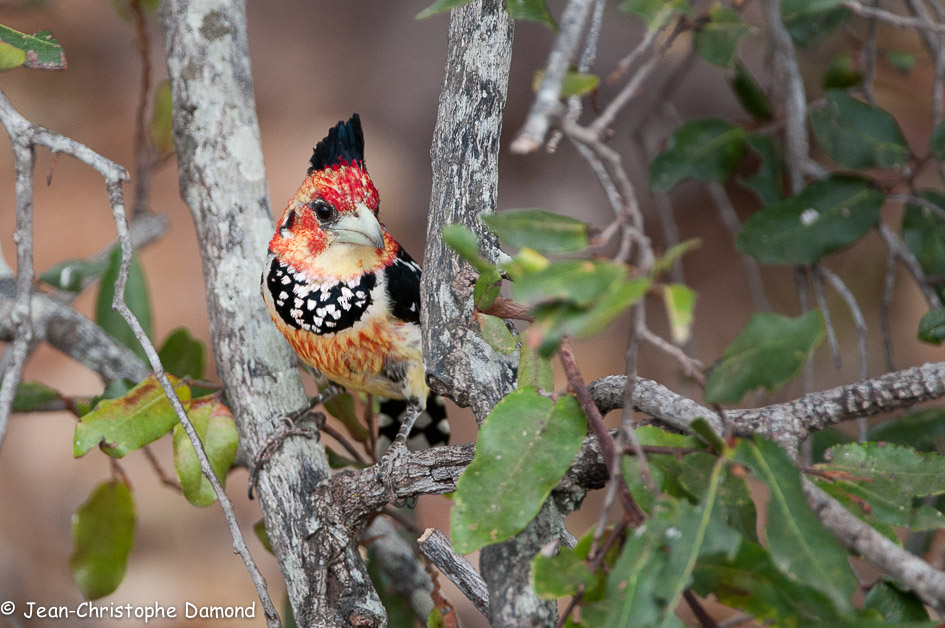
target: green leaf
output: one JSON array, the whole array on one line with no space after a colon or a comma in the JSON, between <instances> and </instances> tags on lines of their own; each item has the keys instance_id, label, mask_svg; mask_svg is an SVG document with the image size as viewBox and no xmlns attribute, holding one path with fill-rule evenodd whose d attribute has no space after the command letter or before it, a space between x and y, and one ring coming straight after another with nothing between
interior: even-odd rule
<instances>
[{"instance_id":1,"label":"green leaf","mask_svg":"<svg viewBox=\"0 0 945 628\"><path fill-rule=\"evenodd\" d=\"M733 560L721 554L705 556L700 559L695 568L693 589L703 597L713 592L721 603L755 615L754 619L761 623L772 621L774 626L812 626L819 622L838 621L841 615L825 594L813 585L809 586L804 578L789 578L780 571L771 555L759 544L745 540Z\"/></svg>"},{"instance_id":2,"label":"green leaf","mask_svg":"<svg viewBox=\"0 0 945 628\"><path fill-rule=\"evenodd\" d=\"M504 319L479 312L475 316L480 327L480 331L483 338L493 349L500 353L509 355L515 352L517 346L517 342Z\"/></svg>"},{"instance_id":3,"label":"green leaf","mask_svg":"<svg viewBox=\"0 0 945 628\"><path fill-rule=\"evenodd\" d=\"M41 409L43 406L59 399L59 394L54 390L39 382L33 381L21 381L16 391L12 404L12 412L31 412Z\"/></svg>"},{"instance_id":4,"label":"green leaf","mask_svg":"<svg viewBox=\"0 0 945 628\"><path fill-rule=\"evenodd\" d=\"M102 401L77 424L74 437L74 456L78 458L97 445L107 454L119 458L130 452L150 443L169 432L179 420L156 377L151 375L121 398ZM177 395L186 409L190 400L190 388L175 378L171 377Z\"/></svg>"},{"instance_id":5,"label":"green leaf","mask_svg":"<svg viewBox=\"0 0 945 628\"><path fill-rule=\"evenodd\" d=\"M105 261L95 262L88 260L74 259L60 262L42 274L40 280L58 289L74 292L79 292L87 280L100 277L105 271L107 265Z\"/></svg>"},{"instance_id":6,"label":"green leaf","mask_svg":"<svg viewBox=\"0 0 945 628\"><path fill-rule=\"evenodd\" d=\"M921 410L913 410L901 417L880 423L871 427L867 434L867 440L910 446L919 451L936 451L941 454L945 454L945 409L939 408L929 408Z\"/></svg>"},{"instance_id":7,"label":"green leaf","mask_svg":"<svg viewBox=\"0 0 945 628\"><path fill-rule=\"evenodd\" d=\"M697 27L693 41L696 52L705 60L720 67L731 67L735 57L739 40L753 29L742 20L740 14L733 9L721 7L715 7L708 14L709 20Z\"/></svg>"},{"instance_id":8,"label":"green leaf","mask_svg":"<svg viewBox=\"0 0 945 628\"><path fill-rule=\"evenodd\" d=\"M557 25L550 13L547 6L546 0L505 0L506 8L510 17L516 20L536 21L547 24L553 31L557 32Z\"/></svg>"},{"instance_id":9,"label":"green leaf","mask_svg":"<svg viewBox=\"0 0 945 628\"><path fill-rule=\"evenodd\" d=\"M254 532L263 546L269 553L274 554L274 552L265 527L265 521L261 518L253 527Z\"/></svg>"},{"instance_id":10,"label":"green leaf","mask_svg":"<svg viewBox=\"0 0 945 628\"><path fill-rule=\"evenodd\" d=\"M398 592L394 581L383 568L383 564L373 546L368 545L366 562L369 577L387 613L387 628L415 628L416 624L411 607L408 600Z\"/></svg>"},{"instance_id":11,"label":"green leaf","mask_svg":"<svg viewBox=\"0 0 945 628\"><path fill-rule=\"evenodd\" d=\"M855 441L852 437L836 428L827 428L813 432L810 437L812 441L812 447L811 458L813 462L823 462L827 451L833 446ZM869 437L867 440L877 440Z\"/></svg>"},{"instance_id":12,"label":"green leaf","mask_svg":"<svg viewBox=\"0 0 945 628\"><path fill-rule=\"evenodd\" d=\"M684 590L690 585L692 572L699 557L705 554L723 554L734 556L740 544L740 536L719 520L717 499L725 461L719 457L712 468L705 493L700 496L700 502L695 506L680 501L675 509L659 512L657 516L666 513L666 532L663 541L663 551L670 551L666 565L660 574L657 586L658 596L663 602L663 620L674 611Z\"/></svg>"},{"instance_id":13,"label":"green leaf","mask_svg":"<svg viewBox=\"0 0 945 628\"><path fill-rule=\"evenodd\" d=\"M887 54L887 59L894 68L901 73L908 74L915 67L917 59L914 54L898 51L889 51Z\"/></svg>"},{"instance_id":14,"label":"green leaf","mask_svg":"<svg viewBox=\"0 0 945 628\"><path fill-rule=\"evenodd\" d=\"M415 16L415 19L425 19L433 15L469 4L473 0L438 0L432 4Z\"/></svg>"},{"instance_id":15,"label":"green leaf","mask_svg":"<svg viewBox=\"0 0 945 628\"><path fill-rule=\"evenodd\" d=\"M143 361L147 362L147 357L142 346L134 336L132 329L118 313L111 308L121 260L121 249L117 245L110 255L107 267L103 275L96 304L96 321L112 336L135 352ZM147 286L142 268L137 260L137 256L133 256L125 291L125 303L138 320L147 336L151 337L151 312Z\"/></svg>"},{"instance_id":16,"label":"green leaf","mask_svg":"<svg viewBox=\"0 0 945 628\"><path fill-rule=\"evenodd\" d=\"M770 495L765 533L771 554L778 567L789 579L815 588L828 596L836 608L845 614L851 611L851 598L858 585L848 562L848 555L831 533L826 530L809 508L802 489L799 471L787 453L774 443L756 436L750 439L740 439L733 459L750 469L754 477L766 484Z\"/></svg>"},{"instance_id":17,"label":"green leaf","mask_svg":"<svg viewBox=\"0 0 945 628\"><path fill-rule=\"evenodd\" d=\"M609 287L627 276L628 268L623 264L607 261L575 260L560 260L552 263L544 269L521 276L512 284L512 295L515 300L526 305L534 305L547 302L562 301L581 306L588 306L598 299Z\"/></svg>"},{"instance_id":18,"label":"green leaf","mask_svg":"<svg viewBox=\"0 0 945 628\"><path fill-rule=\"evenodd\" d=\"M690 10L689 4L684 0L626 0L618 6L619 10L636 15L644 21L648 30L652 31L664 27L677 13L688 14Z\"/></svg>"},{"instance_id":19,"label":"green leaf","mask_svg":"<svg viewBox=\"0 0 945 628\"><path fill-rule=\"evenodd\" d=\"M795 196L766 206L745 222L736 242L738 248L764 264L811 265L825 255L854 243L872 228L878 220L883 200L882 192L871 188L871 181L848 175L832 175L815 182Z\"/></svg>"},{"instance_id":20,"label":"green leaf","mask_svg":"<svg viewBox=\"0 0 945 628\"><path fill-rule=\"evenodd\" d=\"M760 200L766 204L772 204L782 199L784 161L779 147L770 137L755 133L750 133L745 137L752 154L757 156L759 164L754 174L749 177L736 176L736 182L754 191Z\"/></svg>"},{"instance_id":21,"label":"green leaf","mask_svg":"<svg viewBox=\"0 0 945 628\"><path fill-rule=\"evenodd\" d=\"M660 524L660 519L655 519L648 522L645 533L629 535L607 579L602 601L582 606L582 619L587 626L605 627L656 626L660 620L662 608L658 601L658 572L664 568L667 561L666 555L660 551L660 541L665 531Z\"/></svg>"},{"instance_id":22,"label":"green leaf","mask_svg":"<svg viewBox=\"0 0 945 628\"><path fill-rule=\"evenodd\" d=\"M689 341L691 335L691 331L696 294L694 290L682 284L669 284L663 287L663 299L670 325L671 337L674 343L682 345Z\"/></svg>"},{"instance_id":23,"label":"green leaf","mask_svg":"<svg viewBox=\"0 0 945 628\"><path fill-rule=\"evenodd\" d=\"M882 495L871 495L844 481L831 482L815 479L814 483L826 493L835 499L846 509L872 527L878 532L897 545L903 545L889 521L900 521L895 525L909 525L911 510L911 500L903 499L897 499L894 495L891 500Z\"/></svg>"},{"instance_id":24,"label":"green leaf","mask_svg":"<svg viewBox=\"0 0 945 628\"><path fill-rule=\"evenodd\" d=\"M546 257L529 247L523 247L516 256L502 265L502 268L514 281L526 274L531 273L535 273L545 268L551 264L550 260Z\"/></svg>"},{"instance_id":25,"label":"green leaf","mask_svg":"<svg viewBox=\"0 0 945 628\"><path fill-rule=\"evenodd\" d=\"M881 108L861 102L842 89L830 89L825 92L826 104L822 109L810 109L810 120L815 135L822 148L838 163L853 169L898 167L905 164L909 157L909 147L895 118Z\"/></svg>"},{"instance_id":26,"label":"green leaf","mask_svg":"<svg viewBox=\"0 0 945 628\"><path fill-rule=\"evenodd\" d=\"M541 356L533 349L524 343L520 345L520 355L518 363L517 388L534 387L541 391L550 392L554 390L554 370L550 359Z\"/></svg>"},{"instance_id":27,"label":"green leaf","mask_svg":"<svg viewBox=\"0 0 945 628\"><path fill-rule=\"evenodd\" d=\"M659 193L666 192L688 177L703 181L724 182L731 174L745 150L745 130L724 120L711 118L701 118L687 121L674 132L665 150L658 154L651 163L649 184L652 191Z\"/></svg>"},{"instance_id":28,"label":"green leaf","mask_svg":"<svg viewBox=\"0 0 945 628\"><path fill-rule=\"evenodd\" d=\"M166 371L182 378L188 377L194 379L202 379L204 368L204 346L202 342L192 336L186 328L177 328L170 333L159 351L159 357Z\"/></svg>"},{"instance_id":29,"label":"green leaf","mask_svg":"<svg viewBox=\"0 0 945 628\"><path fill-rule=\"evenodd\" d=\"M850 16L850 12L839 6L842 0L784 0L781 4L781 12L782 20L792 39L801 47L808 47L817 43L828 35L841 27Z\"/></svg>"},{"instance_id":30,"label":"green leaf","mask_svg":"<svg viewBox=\"0 0 945 628\"><path fill-rule=\"evenodd\" d=\"M558 554L551 556L547 556L542 552L536 554L532 561L531 570L531 583L539 597L547 599L555 599L560 597L576 595L580 586L587 588L593 587L601 575L591 572L585 560L587 556L582 556L575 550L565 547L561 547Z\"/></svg>"},{"instance_id":31,"label":"green leaf","mask_svg":"<svg viewBox=\"0 0 945 628\"><path fill-rule=\"evenodd\" d=\"M874 492L896 493L907 498L945 494L945 457L935 453L920 453L910 447L884 443L850 443L835 447L831 450L832 458L829 462L816 466L822 471L847 473L848 481L867 487Z\"/></svg>"},{"instance_id":32,"label":"green leaf","mask_svg":"<svg viewBox=\"0 0 945 628\"><path fill-rule=\"evenodd\" d=\"M98 599L115 591L123 579L129 554L133 543L135 519L133 499L128 485L113 479L98 485L87 500L78 509L72 518L72 531L74 550L69 560L73 578L85 597L89 599Z\"/></svg>"},{"instance_id":33,"label":"green leaf","mask_svg":"<svg viewBox=\"0 0 945 628\"><path fill-rule=\"evenodd\" d=\"M596 75L569 71L566 74L562 82L561 97L566 98L577 96L582 96L590 93L598 88L600 81L600 77Z\"/></svg>"},{"instance_id":34,"label":"green leaf","mask_svg":"<svg viewBox=\"0 0 945 628\"><path fill-rule=\"evenodd\" d=\"M558 302L546 305L540 305L533 310L537 321L529 328L526 336L528 341L539 348L539 353L547 358L556 351L559 343L564 336L571 336L578 339L586 339L603 331L613 320L645 295L650 285L649 279L637 279L630 281L613 282L592 306L581 306L565 302Z\"/></svg>"},{"instance_id":35,"label":"green leaf","mask_svg":"<svg viewBox=\"0 0 945 628\"><path fill-rule=\"evenodd\" d=\"M574 96L582 96L592 92L598 88L601 79L596 75L577 72L568 70L562 80L560 97L567 98ZM532 88L537 93L544 78L545 72L544 67L535 72L532 82Z\"/></svg>"},{"instance_id":36,"label":"green leaf","mask_svg":"<svg viewBox=\"0 0 945 628\"><path fill-rule=\"evenodd\" d=\"M14 46L0 40L0 71L7 71L24 65L26 58L26 52L20 48Z\"/></svg>"},{"instance_id":37,"label":"green leaf","mask_svg":"<svg viewBox=\"0 0 945 628\"><path fill-rule=\"evenodd\" d=\"M823 79L823 86L825 90L837 88L847 88L859 85L862 80L862 75L853 65L851 57L848 53L841 53L834 57L829 64Z\"/></svg>"},{"instance_id":38,"label":"green leaf","mask_svg":"<svg viewBox=\"0 0 945 628\"><path fill-rule=\"evenodd\" d=\"M864 609L873 609L880 612L886 622L896 624L907 621L921 621L929 619L929 615L921 601L911 592L904 591L890 581L881 578L870 590L866 597L864 604Z\"/></svg>"},{"instance_id":39,"label":"green leaf","mask_svg":"<svg viewBox=\"0 0 945 628\"><path fill-rule=\"evenodd\" d=\"M945 277L945 221L934 213L927 207L912 203L907 203L902 217L902 238L908 249L912 253L927 276L934 277ZM945 195L935 190L921 190L921 198L932 205L945 209ZM936 291L940 298L945 299L945 286L937 286Z\"/></svg>"},{"instance_id":40,"label":"green leaf","mask_svg":"<svg viewBox=\"0 0 945 628\"><path fill-rule=\"evenodd\" d=\"M172 93L169 79L159 83L155 91L151 122L150 123L150 136L153 146L161 153L170 153L174 151L173 136L172 101Z\"/></svg>"},{"instance_id":41,"label":"green leaf","mask_svg":"<svg viewBox=\"0 0 945 628\"><path fill-rule=\"evenodd\" d=\"M908 526L911 532L916 532L945 529L945 515L939 510L926 504L922 504L913 511L911 520Z\"/></svg>"},{"instance_id":42,"label":"green leaf","mask_svg":"<svg viewBox=\"0 0 945 628\"><path fill-rule=\"evenodd\" d=\"M945 339L945 309L934 309L927 312L920 321L917 334L917 338L921 341L931 344L940 345Z\"/></svg>"},{"instance_id":43,"label":"green leaf","mask_svg":"<svg viewBox=\"0 0 945 628\"><path fill-rule=\"evenodd\" d=\"M502 276L497 269L491 268L480 274L474 286L474 302L477 309L482 310L487 310L494 304L500 293Z\"/></svg>"},{"instance_id":44,"label":"green leaf","mask_svg":"<svg viewBox=\"0 0 945 628\"><path fill-rule=\"evenodd\" d=\"M661 273L670 269L676 261L689 251L694 250L702 246L702 240L699 238L693 238L670 247L663 256L655 260L651 272L651 277L656 277Z\"/></svg>"},{"instance_id":45,"label":"green leaf","mask_svg":"<svg viewBox=\"0 0 945 628\"><path fill-rule=\"evenodd\" d=\"M112 5L120 17L127 22L131 22L133 18L131 13L130 4L132 0L110 0ZM160 0L141 0L141 5L146 9L155 12L159 4Z\"/></svg>"},{"instance_id":46,"label":"green leaf","mask_svg":"<svg viewBox=\"0 0 945 628\"><path fill-rule=\"evenodd\" d=\"M714 430L709 422L703 417L698 417L691 422L690 427L695 436L715 452L722 453L729 449L728 445L721 435Z\"/></svg>"},{"instance_id":47,"label":"green leaf","mask_svg":"<svg viewBox=\"0 0 945 628\"><path fill-rule=\"evenodd\" d=\"M930 152L934 158L940 161L945 161L945 120L936 126L930 138L929 143Z\"/></svg>"},{"instance_id":48,"label":"green leaf","mask_svg":"<svg viewBox=\"0 0 945 628\"><path fill-rule=\"evenodd\" d=\"M495 266L480 256L478 238L467 226L459 224L445 225L442 229L442 236L444 241L451 248L463 259L476 268L478 272L483 273Z\"/></svg>"},{"instance_id":49,"label":"green leaf","mask_svg":"<svg viewBox=\"0 0 945 628\"><path fill-rule=\"evenodd\" d=\"M47 29L29 35L0 24L0 42L17 49L23 52L25 56L22 65L30 69L61 70L66 68L66 59L62 47ZM6 53L4 54L8 63L13 60L14 53L5 47Z\"/></svg>"},{"instance_id":50,"label":"green leaf","mask_svg":"<svg viewBox=\"0 0 945 628\"><path fill-rule=\"evenodd\" d=\"M586 223L573 218L539 209L510 210L483 216L482 221L497 234L502 243L519 248L526 246L545 254L576 252L588 246L588 227Z\"/></svg>"},{"instance_id":51,"label":"green leaf","mask_svg":"<svg viewBox=\"0 0 945 628\"><path fill-rule=\"evenodd\" d=\"M217 400L213 395L196 400L189 405L188 416L203 444L205 452L221 484L225 485L226 475L232 465L236 455L238 444L238 435L233 418L228 408ZM173 441L175 468L185 497L194 505L202 507L212 504L217 498L212 486L202 473L195 449L182 425L178 423L174 428Z\"/></svg>"},{"instance_id":52,"label":"green leaf","mask_svg":"<svg viewBox=\"0 0 945 628\"><path fill-rule=\"evenodd\" d=\"M736 70L731 85L742 107L755 118L761 121L770 121L773 116L771 105L769 100L764 92L744 66L739 63L735 65Z\"/></svg>"},{"instance_id":53,"label":"green leaf","mask_svg":"<svg viewBox=\"0 0 945 628\"><path fill-rule=\"evenodd\" d=\"M824 338L824 323L818 310L797 318L791 318L772 313L755 314L733 343L726 348L721 361L713 370L706 385L705 400L711 403L733 403L739 401L747 392L762 387L771 391L790 381L801 369L811 353Z\"/></svg>"},{"instance_id":54,"label":"green leaf","mask_svg":"<svg viewBox=\"0 0 945 628\"><path fill-rule=\"evenodd\" d=\"M353 439L361 443L367 443L370 438L368 431L358 417L355 408L354 399L350 393L343 393L333 397L324 403L323 406L331 415L339 420L345 427Z\"/></svg>"},{"instance_id":55,"label":"green leaf","mask_svg":"<svg viewBox=\"0 0 945 628\"><path fill-rule=\"evenodd\" d=\"M502 541L521 531L536 515L552 490L567 471L581 444L586 431L586 419L576 399L569 394L556 401L540 395L534 388L521 388L509 394L496 405L481 426L474 458L457 482L451 518L451 537L456 550L462 554L467 554L484 546Z\"/></svg>"}]
</instances>

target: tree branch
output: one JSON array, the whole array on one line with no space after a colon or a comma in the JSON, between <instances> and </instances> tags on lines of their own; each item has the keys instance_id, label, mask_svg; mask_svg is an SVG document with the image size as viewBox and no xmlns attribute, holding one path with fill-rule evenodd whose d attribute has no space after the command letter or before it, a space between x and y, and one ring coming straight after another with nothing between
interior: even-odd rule
<instances>
[{"instance_id":1,"label":"tree branch","mask_svg":"<svg viewBox=\"0 0 945 628\"><path fill-rule=\"evenodd\" d=\"M726 414L737 434L760 434L775 440L789 451L795 451L798 444L812 433L832 425L893 410L908 408L925 401L945 397L945 362L934 362L823 391L806 394L794 400L753 409L729 410ZM721 423L714 411L678 394L651 380L639 378L634 395L634 404L637 409L676 429L687 431L692 419L705 417L716 431L723 434ZM588 388L603 413L623 406L624 376L609 376L592 382Z\"/></svg>"},{"instance_id":2,"label":"tree branch","mask_svg":"<svg viewBox=\"0 0 945 628\"><path fill-rule=\"evenodd\" d=\"M522 154L532 152L538 149L544 141L551 123L551 118L562 110L560 99L562 82L580 43L580 38L585 26L592 0L570 0L562 15L560 30L550 53L543 78L526 120L510 147L513 152Z\"/></svg>"},{"instance_id":3,"label":"tree branch","mask_svg":"<svg viewBox=\"0 0 945 628\"><path fill-rule=\"evenodd\" d=\"M151 372L132 351L117 341L98 325L67 305L45 294L34 292L31 299L31 318L34 341L47 341L50 345L99 374L105 382L126 377L137 382L148 376ZM14 303L12 281L0 279L0 340L9 341L15 337L16 331L10 316Z\"/></svg>"},{"instance_id":4,"label":"tree branch","mask_svg":"<svg viewBox=\"0 0 945 628\"><path fill-rule=\"evenodd\" d=\"M941 616L945 616L945 574L885 537L853 514L811 482L808 478L803 478L803 488L809 504L822 523L832 532L851 550L858 553L882 571L894 577L904 589L913 591L924 603L929 605Z\"/></svg>"},{"instance_id":5,"label":"tree branch","mask_svg":"<svg viewBox=\"0 0 945 628\"><path fill-rule=\"evenodd\" d=\"M421 290L424 358L428 379L434 390L451 398L462 406L471 406L479 422L514 385L514 362L508 357L495 351L481 338L471 320L473 307L471 282L462 283L460 277L470 277L468 266L442 241L441 230L447 224L463 224L476 233L487 257L495 259L499 250L494 235L479 221L479 215L495 212L497 194L499 143L511 55L512 23L500 0L481 0L451 12L448 57L431 153L433 180Z\"/></svg>"},{"instance_id":6,"label":"tree branch","mask_svg":"<svg viewBox=\"0 0 945 628\"><path fill-rule=\"evenodd\" d=\"M244 4L237 0L213 0L199 3L169 0L161 3L161 16L173 97L174 138L178 156L181 192L192 213L201 249L210 321L211 339L219 375L239 430L241 444L250 452L260 451L279 418L307 404L292 351L271 323L259 294L259 278L273 225L253 99ZM323 449L317 442L295 438L287 440L264 466L257 485L267 531L285 580L296 618L300 626L382 626L386 615L358 552L357 542L337 520L328 520L317 504L303 497L331 475Z\"/></svg>"},{"instance_id":7,"label":"tree branch","mask_svg":"<svg viewBox=\"0 0 945 628\"><path fill-rule=\"evenodd\" d=\"M447 537L440 531L429 527L418 540L418 544L421 551L473 604L485 617L489 618L489 596L486 584L470 562L456 553Z\"/></svg>"}]
</instances>

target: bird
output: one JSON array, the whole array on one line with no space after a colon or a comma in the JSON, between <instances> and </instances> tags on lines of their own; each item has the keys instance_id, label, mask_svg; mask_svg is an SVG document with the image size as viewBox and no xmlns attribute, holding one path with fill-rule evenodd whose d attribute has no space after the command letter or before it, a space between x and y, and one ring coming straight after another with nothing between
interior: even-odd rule
<instances>
[{"instance_id":1,"label":"bird","mask_svg":"<svg viewBox=\"0 0 945 628\"><path fill-rule=\"evenodd\" d=\"M346 121L339 121L315 147L304 179L284 211L270 240L261 283L263 297L274 324L320 383L322 394L313 400L313 405L344 389L384 398L380 412L402 417L393 443L404 446L418 417L428 413L433 419L419 422L429 439L445 441L449 433L442 399L428 388L422 356L420 301L421 268L378 220L380 196L367 170L364 157L364 136L360 117L356 112Z\"/></svg>"}]
</instances>

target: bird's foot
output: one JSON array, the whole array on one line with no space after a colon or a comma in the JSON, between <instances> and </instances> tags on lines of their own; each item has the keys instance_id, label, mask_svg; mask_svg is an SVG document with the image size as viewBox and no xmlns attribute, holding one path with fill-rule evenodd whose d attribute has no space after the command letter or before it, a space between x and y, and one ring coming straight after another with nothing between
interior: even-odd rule
<instances>
[{"instance_id":1,"label":"bird's foot","mask_svg":"<svg viewBox=\"0 0 945 628\"><path fill-rule=\"evenodd\" d=\"M317 438L326 421L326 415L321 412L314 412L314 408L338 394L341 390L334 386L330 386L321 393L310 399L308 405L286 416L280 417L278 426L267 438L263 446L254 457L248 483L248 495L250 499L254 499L254 489L260 472L265 464L281 447L286 439L292 436L303 436L307 438ZM309 417L313 419L314 427L307 427L302 423L306 423Z\"/></svg>"},{"instance_id":2,"label":"bird's foot","mask_svg":"<svg viewBox=\"0 0 945 628\"><path fill-rule=\"evenodd\" d=\"M399 460L408 453L407 440L415 422L424 409L422 405L411 403L408 408L396 437L375 467L378 481L384 481L388 491L388 500L396 507L401 507L407 505L412 505L411 501L415 504L415 499L402 500L397 497L396 488L394 484L394 469Z\"/></svg>"}]
</instances>

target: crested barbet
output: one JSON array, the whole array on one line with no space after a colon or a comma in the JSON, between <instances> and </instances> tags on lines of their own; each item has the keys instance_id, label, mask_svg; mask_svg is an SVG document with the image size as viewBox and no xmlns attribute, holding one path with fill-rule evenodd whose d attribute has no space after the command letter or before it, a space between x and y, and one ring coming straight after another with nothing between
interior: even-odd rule
<instances>
[{"instance_id":1,"label":"crested barbet","mask_svg":"<svg viewBox=\"0 0 945 628\"><path fill-rule=\"evenodd\" d=\"M400 438L406 439L411 425L425 409L427 439L442 440L445 424L442 399L429 393L422 360L420 317L420 267L378 221L379 194L365 167L363 130L357 113L346 122L339 122L314 149L307 175L284 211L271 240L262 279L262 293L273 321L303 362L311 369L323 387L327 384L392 400L391 408L405 409Z\"/></svg>"}]
</instances>

